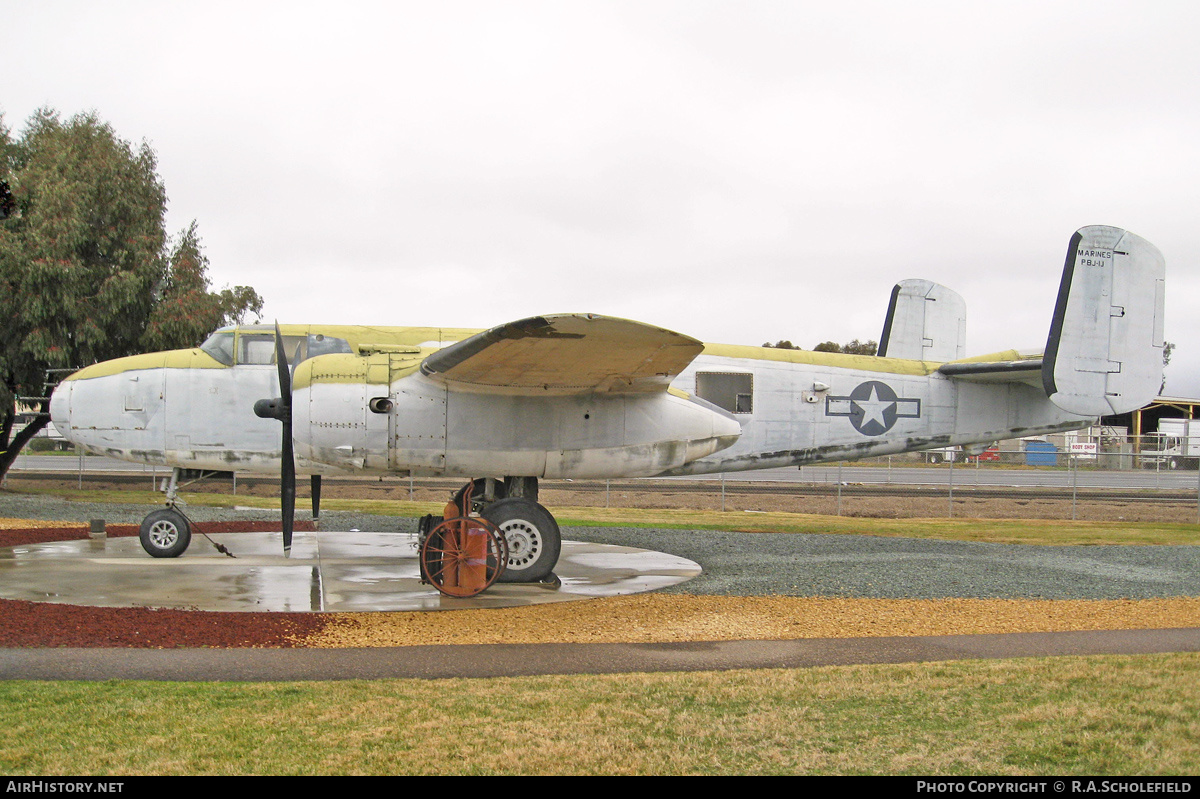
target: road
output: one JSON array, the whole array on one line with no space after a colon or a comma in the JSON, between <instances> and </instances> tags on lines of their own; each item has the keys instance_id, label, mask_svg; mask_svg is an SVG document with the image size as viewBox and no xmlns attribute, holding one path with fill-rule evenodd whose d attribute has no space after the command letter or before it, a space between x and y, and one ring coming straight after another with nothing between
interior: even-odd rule
<instances>
[{"instance_id":1,"label":"road","mask_svg":"<svg viewBox=\"0 0 1200 799\"><path fill-rule=\"evenodd\" d=\"M780 668L1074 655L1127 654L1200 651L1200 629L1088 631L978 635L657 643L412 646L347 649L120 649L22 648L0 649L0 680L44 680L265 681L480 678L510 676Z\"/></svg>"}]
</instances>

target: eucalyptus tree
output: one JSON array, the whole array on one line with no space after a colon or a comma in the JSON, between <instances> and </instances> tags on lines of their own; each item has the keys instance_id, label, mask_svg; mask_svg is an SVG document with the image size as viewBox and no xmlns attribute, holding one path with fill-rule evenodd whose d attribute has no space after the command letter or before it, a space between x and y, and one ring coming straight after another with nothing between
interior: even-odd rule
<instances>
[{"instance_id":1,"label":"eucalyptus tree","mask_svg":"<svg viewBox=\"0 0 1200 799\"><path fill-rule=\"evenodd\" d=\"M0 315L5 324L0 341L0 475L4 475L23 446L47 424L47 370L66 370L146 350L195 346L219 324L261 311L262 300L250 286L210 292L207 265L194 223L173 240L165 233L167 194L158 172L156 154L146 141L134 147L91 111L64 120L51 108L34 112L20 136L14 138L0 116ZM23 428L18 423L18 397L36 414Z\"/></svg>"}]
</instances>

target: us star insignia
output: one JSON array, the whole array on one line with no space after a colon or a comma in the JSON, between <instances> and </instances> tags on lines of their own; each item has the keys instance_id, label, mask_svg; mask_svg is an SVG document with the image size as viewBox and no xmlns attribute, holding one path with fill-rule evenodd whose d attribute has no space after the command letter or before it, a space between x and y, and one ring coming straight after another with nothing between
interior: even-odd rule
<instances>
[{"instance_id":1,"label":"us star insignia","mask_svg":"<svg viewBox=\"0 0 1200 799\"><path fill-rule=\"evenodd\" d=\"M899 397L891 387L880 381L867 381L857 386L849 396L831 396L826 399L825 416L846 416L858 432L868 436L879 436L890 430L900 418L919 418L921 414L921 399Z\"/></svg>"}]
</instances>

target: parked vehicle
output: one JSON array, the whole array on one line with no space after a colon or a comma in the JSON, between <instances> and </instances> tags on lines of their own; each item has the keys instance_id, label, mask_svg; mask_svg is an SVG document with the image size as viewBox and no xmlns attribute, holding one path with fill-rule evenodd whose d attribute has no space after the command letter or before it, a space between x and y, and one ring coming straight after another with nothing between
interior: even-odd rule
<instances>
[{"instance_id":1,"label":"parked vehicle","mask_svg":"<svg viewBox=\"0 0 1200 799\"><path fill-rule=\"evenodd\" d=\"M981 462L999 462L1001 458L998 446L993 445L977 455L963 452L961 447L952 447L942 448L926 451L926 462L933 464L968 461L974 458Z\"/></svg>"},{"instance_id":2,"label":"parked vehicle","mask_svg":"<svg viewBox=\"0 0 1200 799\"><path fill-rule=\"evenodd\" d=\"M1168 469L1183 468L1195 469L1200 462L1200 419L1160 419L1155 449L1142 449L1140 462L1143 468L1164 468Z\"/></svg>"}]
</instances>

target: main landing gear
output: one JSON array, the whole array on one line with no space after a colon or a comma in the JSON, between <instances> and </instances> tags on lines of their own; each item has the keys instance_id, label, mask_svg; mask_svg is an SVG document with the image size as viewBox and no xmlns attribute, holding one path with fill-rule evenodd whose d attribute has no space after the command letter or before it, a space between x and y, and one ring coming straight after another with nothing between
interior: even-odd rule
<instances>
[{"instance_id":1,"label":"main landing gear","mask_svg":"<svg viewBox=\"0 0 1200 799\"><path fill-rule=\"evenodd\" d=\"M552 573L561 552L561 534L553 515L537 501L537 477L509 477L504 479L480 478L472 481L455 493L447 507L446 520L456 517L479 518L493 526L504 537L507 548L507 564L496 579L502 583L557 583L557 577ZM423 540L443 520L432 516L423 518L419 528Z\"/></svg>"}]
</instances>

